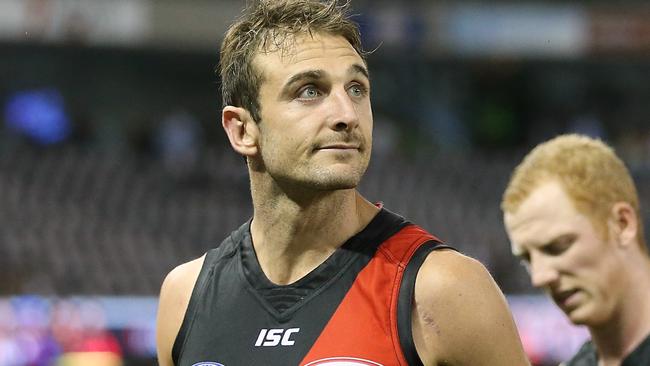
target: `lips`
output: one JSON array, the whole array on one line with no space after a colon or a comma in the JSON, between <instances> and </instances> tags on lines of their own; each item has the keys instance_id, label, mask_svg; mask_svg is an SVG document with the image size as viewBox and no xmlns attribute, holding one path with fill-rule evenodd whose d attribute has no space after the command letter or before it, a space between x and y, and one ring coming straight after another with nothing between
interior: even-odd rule
<instances>
[{"instance_id":1,"label":"lips","mask_svg":"<svg viewBox=\"0 0 650 366\"><path fill-rule=\"evenodd\" d=\"M319 150L331 149L348 150L358 150L360 146L356 145L339 144L336 144L332 145L328 145L317 148Z\"/></svg>"},{"instance_id":2,"label":"lips","mask_svg":"<svg viewBox=\"0 0 650 366\"><path fill-rule=\"evenodd\" d=\"M574 308L576 304L576 299L575 295L580 291L577 289L571 289L569 290L557 291L553 293L553 299L558 305L564 309Z\"/></svg>"},{"instance_id":3,"label":"lips","mask_svg":"<svg viewBox=\"0 0 650 366\"><path fill-rule=\"evenodd\" d=\"M339 140L322 141L314 146L314 151L326 150L330 150L335 151L333 150L341 151L360 150L363 144L362 144L360 139L344 139L343 141Z\"/></svg>"}]
</instances>

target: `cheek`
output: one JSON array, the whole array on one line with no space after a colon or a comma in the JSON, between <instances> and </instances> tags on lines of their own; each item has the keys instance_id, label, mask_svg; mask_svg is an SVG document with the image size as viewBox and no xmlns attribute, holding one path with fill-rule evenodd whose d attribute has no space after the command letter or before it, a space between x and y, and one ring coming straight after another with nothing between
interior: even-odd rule
<instances>
[{"instance_id":1,"label":"cheek","mask_svg":"<svg viewBox=\"0 0 650 366\"><path fill-rule=\"evenodd\" d=\"M612 253L609 253L604 247L597 251L583 251L580 256L577 256L573 262L574 273L584 281L585 285L591 287L595 295L601 297L606 293L611 291L621 284L617 285L618 271L618 267L612 263Z\"/></svg>"},{"instance_id":2,"label":"cheek","mask_svg":"<svg viewBox=\"0 0 650 366\"><path fill-rule=\"evenodd\" d=\"M359 128L369 146L370 145L373 139L373 120L372 113L369 112L367 115L360 115L360 124Z\"/></svg>"},{"instance_id":3,"label":"cheek","mask_svg":"<svg viewBox=\"0 0 650 366\"><path fill-rule=\"evenodd\" d=\"M290 155L295 155L300 153L305 150L306 139L295 131L297 130L288 128L283 130L279 129L268 130L261 133L260 144L261 152L265 159L285 159Z\"/></svg>"},{"instance_id":4,"label":"cheek","mask_svg":"<svg viewBox=\"0 0 650 366\"><path fill-rule=\"evenodd\" d=\"M614 291L624 288L628 285L620 282L623 277L619 275L620 269L620 264L614 263L615 258L611 255L603 254L601 261L599 261L597 270L598 278L600 285L608 291Z\"/></svg>"},{"instance_id":5,"label":"cheek","mask_svg":"<svg viewBox=\"0 0 650 366\"><path fill-rule=\"evenodd\" d=\"M570 261L567 262L568 268L578 275L591 278L601 270L602 264L599 258L595 257L593 252L588 252L584 251L580 253L574 253Z\"/></svg>"},{"instance_id":6,"label":"cheek","mask_svg":"<svg viewBox=\"0 0 650 366\"><path fill-rule=\"evenodd\" d=\"M371 128L372 128L373 122L373 115L372 110L369 104L367 105L362 107L359 114L360 118L363 120L367 121L367 125Z\"/></svg>"}]
</instances>

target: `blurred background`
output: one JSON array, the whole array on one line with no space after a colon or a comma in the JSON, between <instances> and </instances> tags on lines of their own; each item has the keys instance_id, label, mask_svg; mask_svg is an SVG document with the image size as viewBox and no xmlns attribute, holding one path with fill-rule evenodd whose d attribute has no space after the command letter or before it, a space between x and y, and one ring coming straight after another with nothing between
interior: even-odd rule
<instances>
[{"instance_id":1,"label":"blurred background","mask_svg":"<svg viewBox=\"0 0 650 366\"><path fill-rule=\"evenodd\" d=\"M241 158L231 150L220 127L221 100L215 71L222 34L244 5L244 1L100 0L0 0L0 366L37 365L155 365L154 325L158 291L165 274L177 264L201 256L251 216L247 172ZM530 287L526 272L511 255L498 204L511 170L532 146L559 133L578 132L602 138L614 146L634 173L647 221L650 180L650 9L646 1L419 1L351 1L362 29L372 77L375 138L373 160L360 189L365 196L411 219L469 255L482 260L507 295L528 354L535 365L554 365L570 356L588 335L584 329L573 327L543 295Z\"/></svg>"}]
</instances>

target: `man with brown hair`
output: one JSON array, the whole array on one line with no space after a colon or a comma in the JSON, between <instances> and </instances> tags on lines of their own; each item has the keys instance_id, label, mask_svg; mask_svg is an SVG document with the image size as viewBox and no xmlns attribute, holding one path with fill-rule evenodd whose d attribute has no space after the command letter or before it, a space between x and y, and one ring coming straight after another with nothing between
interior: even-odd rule
<instances>
[{"instance_id":1,"label":"man with brown hair","mask_svg":"<svg viewBox=\"0 0 650 366\"><path fill-rule=\"evenodd\" d=\"M224 104L221 121L233 149L247 159L254 212L253 218L202 257L173 269L162 284L157 329L158 358L161 365L242 365L385 365L528 365L504 297L482 264L445 247L429 233L364 198L355 190L369 163L372 139L372 120L369 73L363 55L357 26L345 16L345 6L312 0L257 1L228 31L222 45L221 64Z\"/></svg>"},{"instance_id":2,"label":"man with brown hair","mask_svg":"<svg viewBox=\"0 0 650 366\"><path fill-rule=\"evenodd\" d=\"M643 226L636 189L628 170L612 149L601 141L578 135L563 135L539 145L529 153L515 170L504 194L502 204L505 226L510 239L513 253L523 261L529 271L533 285L546 291L574 324L587 325L592 338L566 365L573 366L650 366L650 261L643 233Z\"/></svg>"}]
</instances>

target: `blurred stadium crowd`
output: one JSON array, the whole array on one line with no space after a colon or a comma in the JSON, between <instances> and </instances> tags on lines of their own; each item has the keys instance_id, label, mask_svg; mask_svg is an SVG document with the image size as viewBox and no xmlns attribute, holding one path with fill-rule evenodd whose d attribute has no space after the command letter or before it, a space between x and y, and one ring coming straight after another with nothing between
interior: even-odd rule
<instances>
[{"instance_id":1,"label":"blurred stadium crowd","mask_svg":"<svg viewBox=\"0 0 650 366\"><path fill-rule=\"evenodd\" d=\"M0 296L41 295L48 299L19 298L0 302L0 355L8 355L18 319L38 320L15 309L47 308L47 333L55 340L40 348L42 361L0 357L0 365L48 365L47 351L57 355L72 344L64 342L56 318L78 304L48 300L71 296L156 296L163 277L174 265L201 255L251 216L247 174L243 160L232 152L221 131L218 81L214 73L219 32L206 34L184 23L167 36L171 46L164 46L164 30L151 31L148 38L140 34L173 14L172 2L108 1L129 14L153 14L149 26L140 26L137 20L121 19L116 26L124 42L112 45L110 25L94 22L101 11L83 2L60 1L29 1L20 35L0 26ZM650 218L650 83L650 24L638 20L638 15L649 14L642 2L630 2L616 11L613 19L601 19L602 3L515 6L507 1L495 9L478 4L476 8L453 7L399 6L386 2L373 9L368 2L359 1L360 21L366 30L371 74L375 127L373 161L360 189L368 198L383 202L388 209L399 212L485 264L506 294L532 293L525 272L511 256L498 204L511 170L530 146L561 132L580 132L600 137L613 144L634 172L646 220ZM568 28L592 18L591 30L596 36L586 45L564 39L537 37L554 46L526 47L526 39L479 37L482 22L504 20L504 32L518 24L511 19L536 21L536 14L549 15ZM242 2L230 1L212 8L204 1L186 11L231 19ZM128 354L123 335L114 339L104 332L96 343L120 355ZM615 30L620 19L628 19L618 42L602 38L603 29ZM21 2L0 0L0 21ZM77 325L83 323L83 314L94 314L91 306L75 311ZM447 25L447 31L432 32L431 18ZM493 53L483 48L500 40L507 46ZM194 37L198 40L183 48L181 40ZM539 364L554 361L539 354ZM453 40L464 46L449 47ZM558 24L544 24L547 30Z\"/></svg>"}]
</instances>

